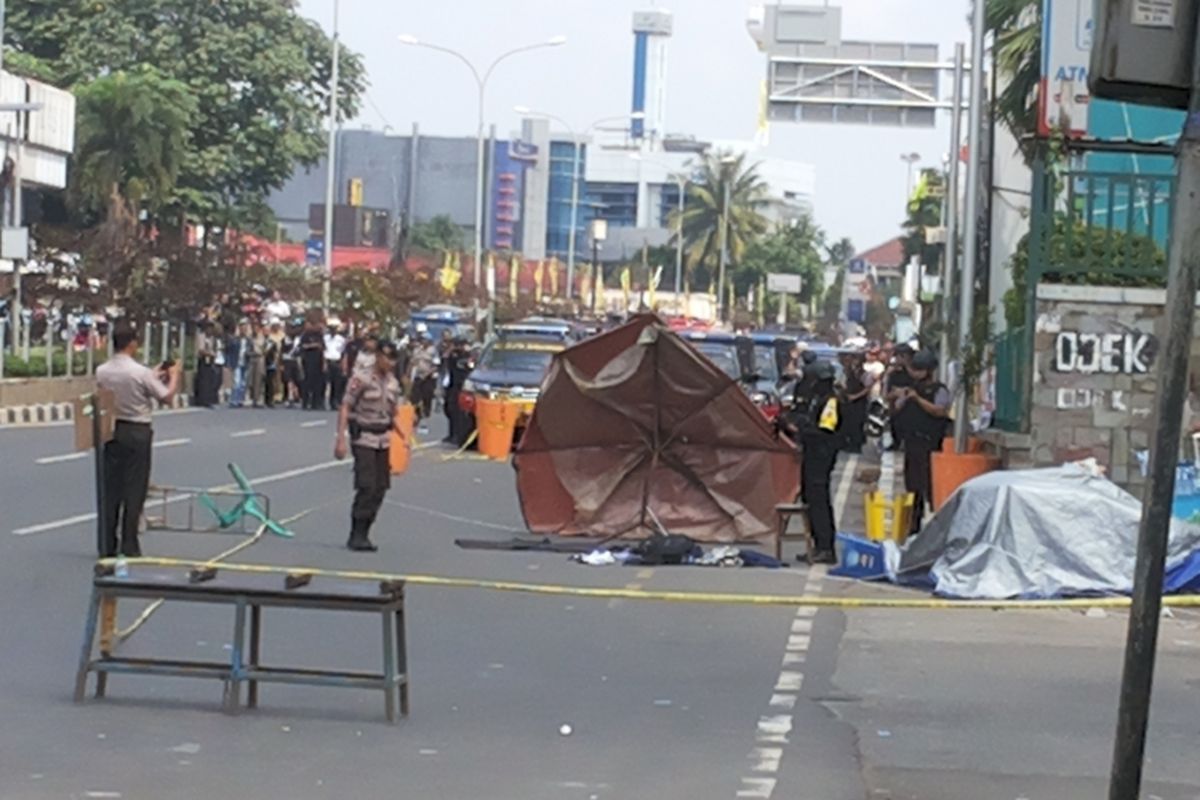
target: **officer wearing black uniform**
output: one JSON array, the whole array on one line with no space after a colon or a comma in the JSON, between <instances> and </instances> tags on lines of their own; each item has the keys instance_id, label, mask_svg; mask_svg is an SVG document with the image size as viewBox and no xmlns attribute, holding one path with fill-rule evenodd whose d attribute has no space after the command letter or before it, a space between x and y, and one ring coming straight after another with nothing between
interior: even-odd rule
<instances>
[{"instance_id":1,"label":"officer wearing black uniform","mask_svg":"<svg viewBox=\"0 0 1200 800\"><path fill-rule=\"evenodd\" d=\"M926 508L931 506L932 498L931 475L931 454L940 450L947 428L951 398L948 389L933 376L938 364L937 357L931 352L922 350L913 357L908 368L911 385L897 389L895 419L903 441L906 491L915 495L910 533L919 532Z\"/></svg>"},{"instance_id":2,"label":"officer wearing black uniform","mask_svg":"<svg viewBox=\"0 0 1200 800\"><path fill-rule=\"evenodd\" d=\"M801 447L801 498L808 508L809 522L815 545L814 551L810 556L810 563L836 563L834 543L836 528L832 503L831 480L839 448L839 404L834 383L836 372L832 364L825 361L819 361L804 367L808 384L803 395L797 390L796 400L785 421L787 429Z\"/></svg>"},{"instance_id":3,"label":"officer wearing black uniform","mask_svg":"<svg viewBox=\"0 0 1200 800\"><path fill-rule=\"evenodd\" d=\"M355 495L352 508L352 525L347 548L356 551L374 551L378 548L369 540L369 532L390 486L390 466L389 453L390 437L395 424L396 410L402 397L399 383L394 374L397 349L392 342L380 342L375 355L375 362L370 373L356 373L349 385L339 412L335 456L339 460L344 459L348 452L347 439L348 433L354 457L354 481Z\"/></svg>"},{"instance_id":4,"label":"officer wearing black uniform","mask_svg":"<svg viewBox=\"0 0 1200 800\"><path fill-rule=\"evenodd\" d=\"M445 358L446 378L444 409L448 422L448 434L444 441L460 446L469 434L467 416L458 403L462 388L473 368L467 340L462 337L455 337Z\"/></svg>"}]
</instances>

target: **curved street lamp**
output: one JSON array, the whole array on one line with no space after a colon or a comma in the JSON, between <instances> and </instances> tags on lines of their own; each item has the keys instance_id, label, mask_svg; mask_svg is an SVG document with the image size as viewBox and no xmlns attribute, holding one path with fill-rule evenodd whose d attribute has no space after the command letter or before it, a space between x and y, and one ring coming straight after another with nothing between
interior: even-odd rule
<instances>
[{"instance_id":1,"label":"curved street lamp","mask_svg":"<svg viewBox=\"0 0 1200 800\"><path fill-rule=\"evenodd\" d=\"M464 54L451 48L423 41L410 34L402 34L397 39L404 45L421 47L450 55L462 62L470 71L478 88L477 165L476 193L474 215L474 260L473 271L475 291L475 308L478 315L479 303L478 294L483 244L482 240L485 181L484 175L485 125L485 96L487 84L493 72L500 63L514 55L540 49L560 46L566 43L567 37L559 35L545 41L517 47L498 56L482 71ZM487 327L489 334L494 330L495 312L495 267L489 267L487 275L487 287L489 298L488 322Z\"/></svg>"}]
</instances>

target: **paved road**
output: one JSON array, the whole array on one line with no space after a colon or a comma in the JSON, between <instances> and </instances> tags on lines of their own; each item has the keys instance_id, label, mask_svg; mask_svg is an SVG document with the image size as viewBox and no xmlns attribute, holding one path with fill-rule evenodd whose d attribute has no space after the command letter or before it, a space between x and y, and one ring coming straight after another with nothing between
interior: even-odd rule
<instances>
[{"instance_id":1,"label":"paved road","mask_svg":"<svg viewBox=\"0 0 1200 800\"><path fill-rule=\"evenodd\" d=\"M794 797L833 800L871 798L1067 798L1100 796L1111 736L1122 620L1053 612L1036 615L736 608L423 589L412 591L410 631L414 714L395 728L384 725L377 693L268 686L259 711L232 718L218 712L220 687L205 681L113 677L108 700L75 707L70 698L93 549L91 462L70 457L69 427L0 431L3 520L0 527L0 654L0 798L260 798L683 798ZM246 553L245 561L416 572L583 585L722 591L845 594L897 590L842 582L808 570L590 569L569 564L562 555L465 551L452 544L456 537L506 539L522 528L509 466L471 460L446 461L440 447L425 449L392 491L380 524L378 556L353 555L341 548L348 526L349 468L331 461L332 415L284 411L216 411L162 416L157 423L156 481L213 486L227 482L224 463L234 460L262 484L280 516L315 509L296 525L296 541L266 540ZM1200 640L1195 616L1166 621L1150 770L1154 795L1171 800L1200 798L1200 770L1194 759L1195 656ZM378 649L376 624L334 615L267 614L264 652L278 662L350 668L372 667ZM216 609L164 607L122 651L220 659L232 625L227 612ZM211 557L235 540L220 535L153 533L144 542L149 553ZM850 521L858 487L841 483Z\"/></svg>"}]
</instances>

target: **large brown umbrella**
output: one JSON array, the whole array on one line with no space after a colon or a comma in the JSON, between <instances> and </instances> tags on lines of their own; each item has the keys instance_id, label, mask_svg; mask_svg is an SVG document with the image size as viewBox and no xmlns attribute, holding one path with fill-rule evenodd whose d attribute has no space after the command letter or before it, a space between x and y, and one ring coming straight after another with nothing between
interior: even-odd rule
<instances>
[{"instance_id":1,"label":"large brown umbrella","mask_svg":"<svg viewBox=\"0 0 1200 800\"><path fill-rule=\"evenodd\" d=\"M775 532L774 505L794 500L798 484L798 465L794 446L779 437L737 383L664 326L659 319L648 314L556 355L529 425L514 457L519 496L527 523L533 532L611 537L658 530L654 516L672 533L681 533L703 542L729 542L765 538Z\"/></svg>"}]
</instances>

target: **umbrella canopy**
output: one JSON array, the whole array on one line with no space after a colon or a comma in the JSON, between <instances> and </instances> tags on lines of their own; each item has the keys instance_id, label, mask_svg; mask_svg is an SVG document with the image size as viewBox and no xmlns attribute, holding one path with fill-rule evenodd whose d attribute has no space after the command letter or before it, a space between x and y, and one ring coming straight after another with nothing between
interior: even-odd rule
<instances>
[{"instance_id":1,"label":"umbrella canopy","mask_svg":"<svg viewBox=\"0 0 1200 800\"><path fill-rule=\"evenodd\" d=\"M514 458L519 496L526 521L531 531L569 535L617 536L658 530L649 511L672 533L682 533L704 543L762 539L775 534L775 504L794 500L800 475L794 446L778 435L736 382L673 333L654 315L634 317L629 323L557 354L544 382L540 399Z\"/></svg>"}]
</instances>

